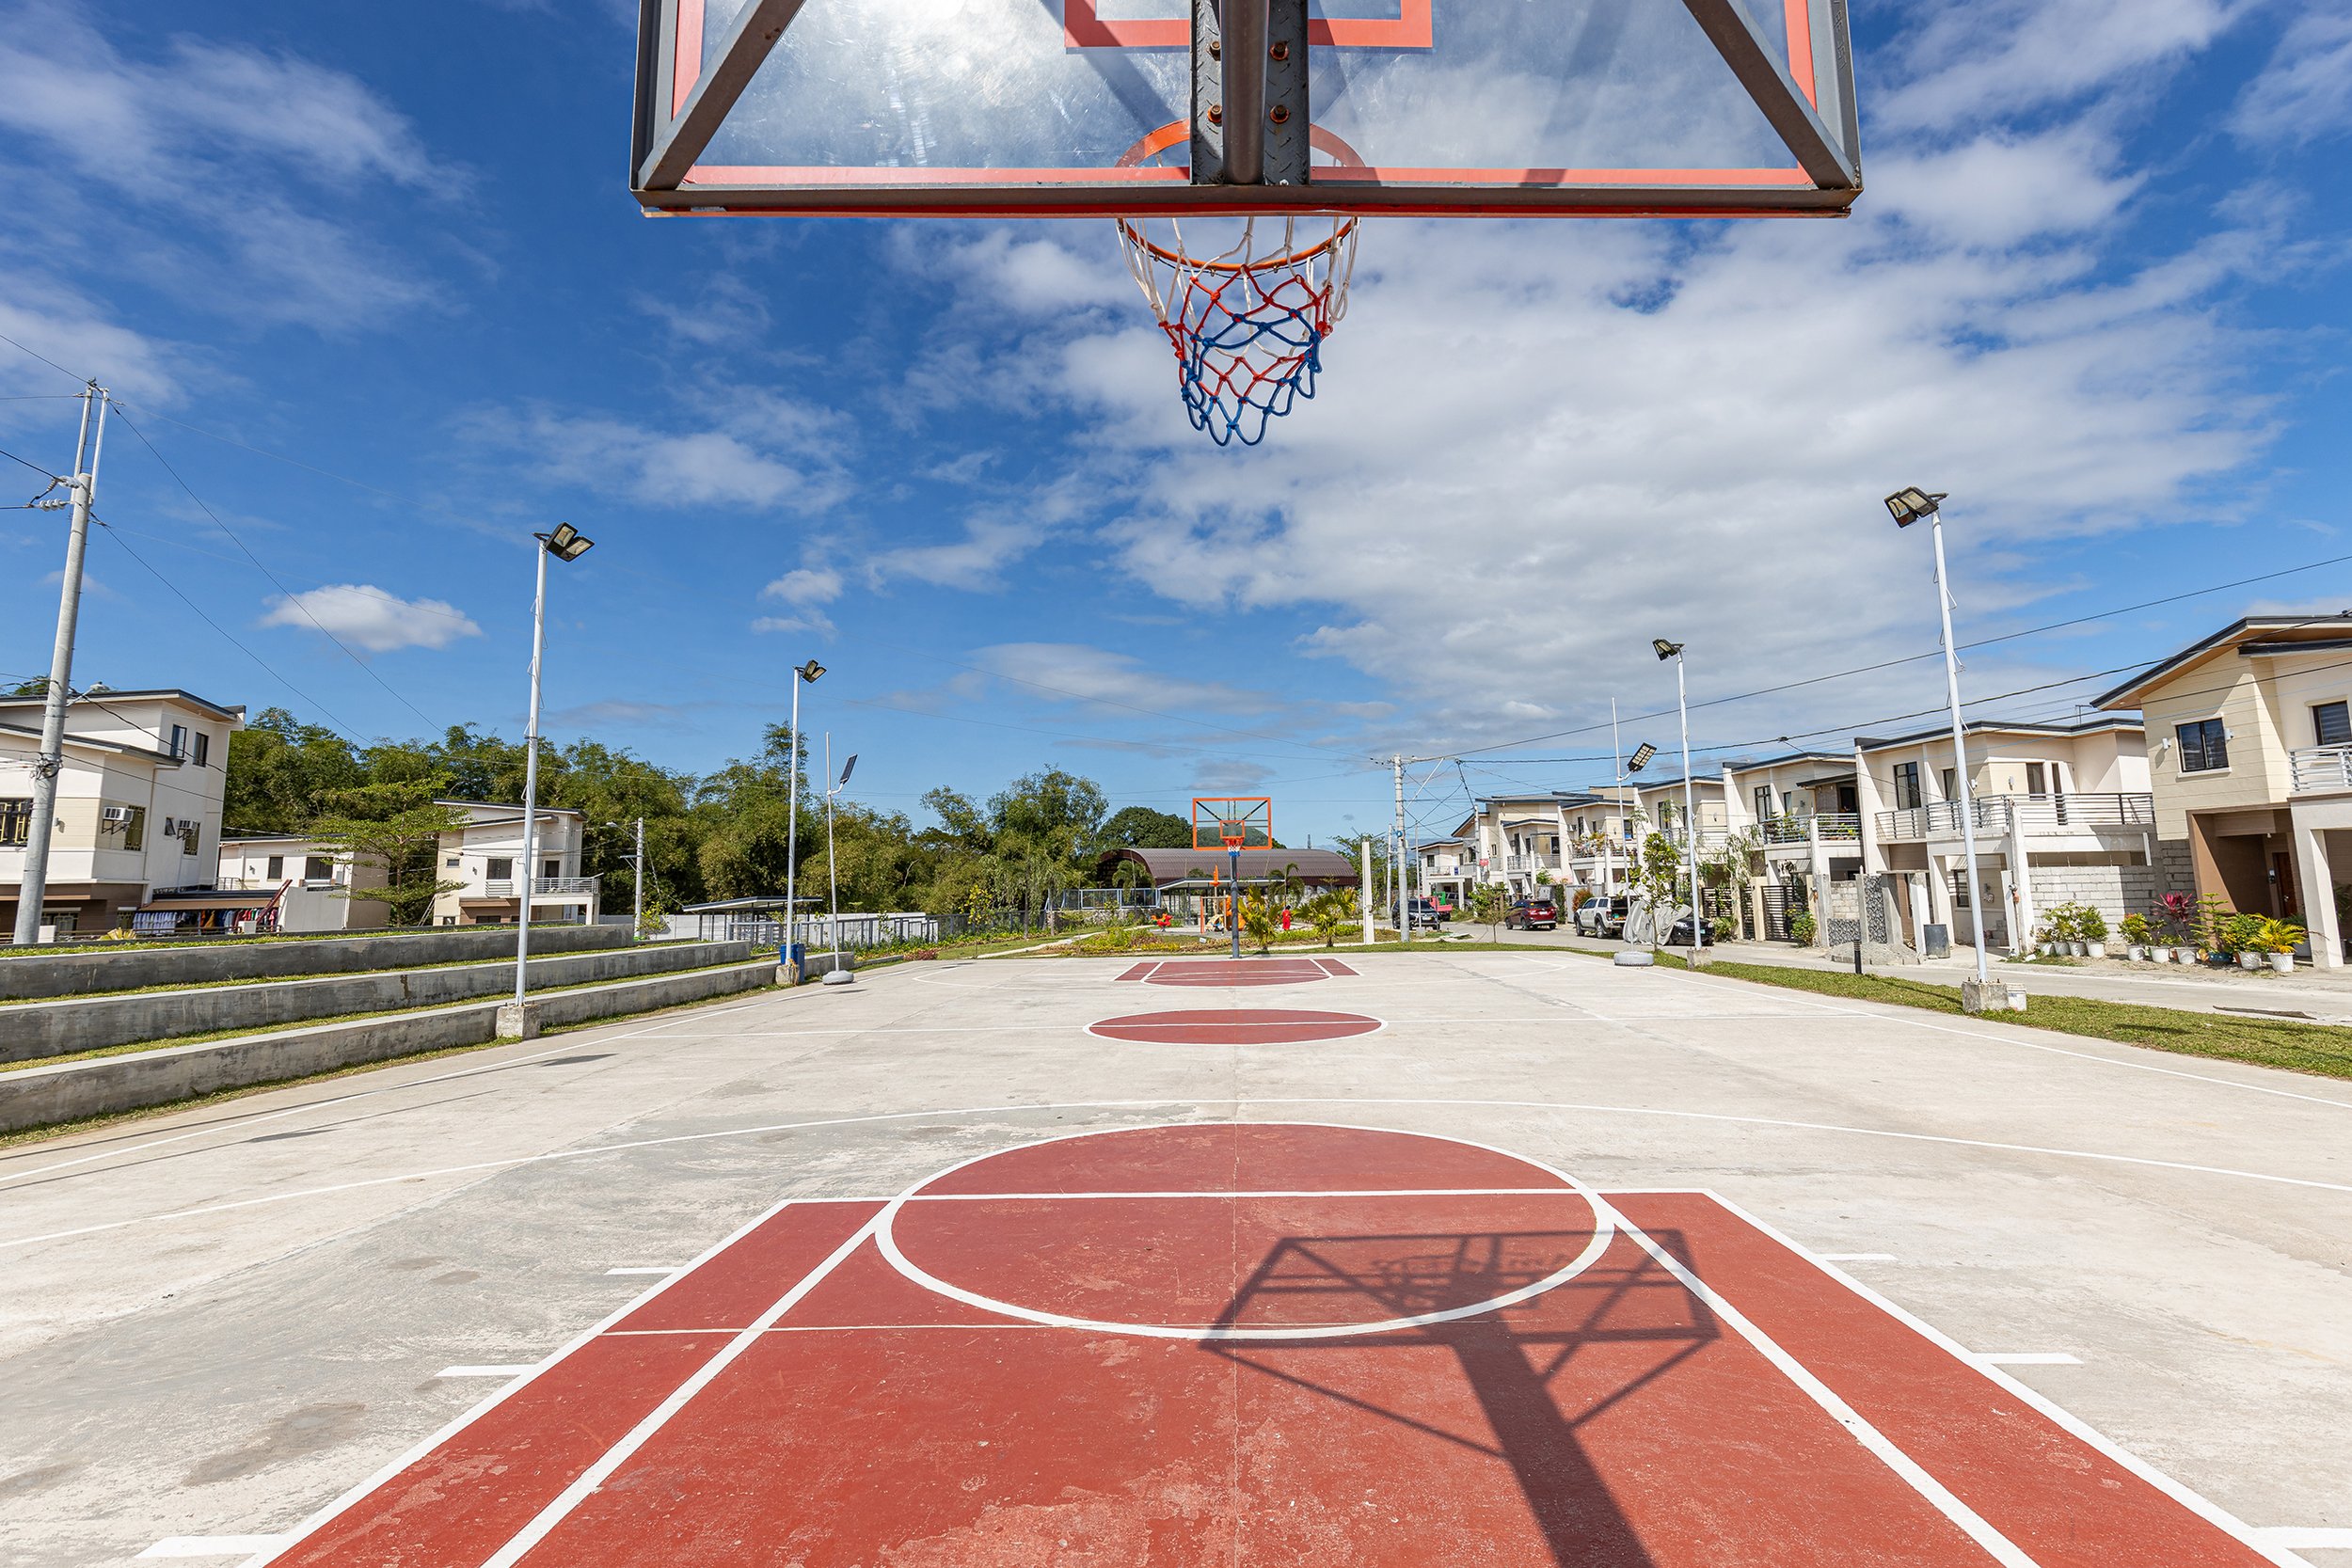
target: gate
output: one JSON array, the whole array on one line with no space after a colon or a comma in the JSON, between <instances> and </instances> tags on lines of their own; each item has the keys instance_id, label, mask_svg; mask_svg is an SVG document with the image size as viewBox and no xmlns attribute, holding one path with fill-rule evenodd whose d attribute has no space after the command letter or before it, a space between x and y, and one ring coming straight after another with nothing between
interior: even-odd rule
<instances>
[{"instance_id":1,"label":"gate","mask_svg":"<svg viewBox=\"0 0 2352 1568\"><path fill-rule=\"evenodd\" d=\"M1774 941L1790 941L1791 900L1788 884L1776 880L1766 883L1761 891L1764 912L1764 939Z\"/></svg>"}]
</instances>

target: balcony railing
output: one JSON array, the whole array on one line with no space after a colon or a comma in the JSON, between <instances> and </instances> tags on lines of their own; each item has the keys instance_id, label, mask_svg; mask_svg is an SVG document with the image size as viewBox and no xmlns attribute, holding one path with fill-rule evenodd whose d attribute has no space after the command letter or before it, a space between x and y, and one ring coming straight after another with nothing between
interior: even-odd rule
<instances>
[{"instance_id":1,"label":"balcony railing","mask_svg":"<svg viewBox=\"0 0 2352 1568\"><path fill-rule=\"evenodd\" d=\"M586 895L595 893L599 881L597 877L543 877L532 879L532 895L534 900L551 895ZM516 883L514 879L485 881L482 897L512 899L516 896Z\"/></svg>"},{"instance_id":2,"label":"balcony railing","mask_svg":"<svg viewBox=\"0 0 2352 1568\"><path fill-rule=\"evenodd\" d=\"M1853 813L1819 813L1808 815L1783 816L1767 818L1760 824L1762 839L1768 845L1787 845L1818 842L1858 842L1860 835L1860 816Z\"/></svg>"},{"instance_id":3,"label":"balcony railing","mask_svg":"<svg viewBox=\"0 0 2352 1568\"><path fill-rule=\"evenodd\" d=\"M1556 854L1545 855L1510 855L1505 858L1505 869L1509 872L1523 873L1540 870L1556 870L1562 867L1562 858Z\"/></svg>"},{"instance_id":4,"label":"balcony railing","mask_svg":"<svg viewBox=\"0 0 2352 1568\"><path fill-rule=\"evenodd\" d=\"M2297 793L2344 791L2352 790L2352 746L2334 745L2296 750L2291 754L2293 791Z\"/></svg>"},{"instance_id":5,"label":"balcony railing","mask_svg":"<svg viewBox=\"0 0 2352 1568\"><path fill-rule=\"evenodd\" d=\"M2049 835L2106 827L2147 828L2153 826L2153 796L2142 793L1996 795L1976 798L1970 802L1973 826L1979 834L2003 835L2016 827L2032 835ZM1958 836L1962 833L1961 812L1957 802L1945 801L1877 815L1878 837L1888 842Z\"/></svg>"}]
</instances>

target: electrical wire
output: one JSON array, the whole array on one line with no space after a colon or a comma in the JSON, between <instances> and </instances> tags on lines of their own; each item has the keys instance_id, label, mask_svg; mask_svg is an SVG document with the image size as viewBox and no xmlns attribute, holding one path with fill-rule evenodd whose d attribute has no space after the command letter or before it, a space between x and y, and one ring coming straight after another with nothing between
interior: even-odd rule
<instances>
[{"instance_id":1,"label":"electrical wire","mask_svg":"<svg viewBox=\"0 0 2352 1568\"><path fill-rule=\"evenodd\" d=\"M53 360L6 334L0 334L0 341L5 342L71 378L87 385L87 379L76 375ZM76 394L58 394L62 396L72 396Z\"/></svg>"},{"instance_id":2,"label":"electrical wire","mask_svg":"<svg viewBox=\"0 0 2352 1568\"><path fill-rule=\"evenodd\" d=\"M202 621L285 688L326 718L330 724L355 744L364 746L367 742L322 704L303 690L223 627L175 584L102 521L99 525L104 533L193 611Z\"/></svg>"},{"instance_id":3,"label":"electrical wire","mask_svg":"<svg viewBox=\"0 0 2352 1568\"><path fill-rule=\"evenodd\" d=\"M118 404L119 417L162 467L213 523L283 595L283 602L293 605L322 634L376 683L429 726L435 721L408 698L384 679L383 675L341 640L315 616L303 597L290 590L218 516L129 417Z\"/></svg>"}]
</instances>

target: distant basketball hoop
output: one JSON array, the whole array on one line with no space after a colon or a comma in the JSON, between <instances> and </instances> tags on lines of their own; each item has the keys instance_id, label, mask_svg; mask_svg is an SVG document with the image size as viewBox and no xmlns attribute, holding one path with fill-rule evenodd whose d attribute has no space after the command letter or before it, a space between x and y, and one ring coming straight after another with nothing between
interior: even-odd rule
<instances>
[{"instance_id":1,"label":"distant basketball hoop","mask_svg":"<svg viewBox=\"0 0 2352 1568\"><path fill-rule=\"evenodd\" d=\"M1230 851L1273 848L1271 798L1194 798L1191 802L1194 849L1222 848Z\"/></svg>"}]
</instances>

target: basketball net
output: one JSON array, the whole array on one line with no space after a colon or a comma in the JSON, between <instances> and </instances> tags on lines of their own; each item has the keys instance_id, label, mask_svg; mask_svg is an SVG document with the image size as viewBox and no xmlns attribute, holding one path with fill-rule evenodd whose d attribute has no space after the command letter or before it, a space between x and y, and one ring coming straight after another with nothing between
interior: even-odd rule
<instances>
[{"instance_id":1,"label":"basketball net","mask_svg":"<svg viewBox=\"0 0 2352 1568\"><path fill-rule=\"evenodd\" d=\"M1120 218L1117 225L1130 269L1170 342L1178 361L1180 387L1190 422L1219 443L1258 444L1270 420L1288 414L1298 399L1313 397L1322 341L1345 313L1358 227L1356 217L1245 218L1239 240L1216 254L1199 258L1188 251L1181 224L1173 219ZM1165 222L1165 238L1152 232L1154 222Z\"/></svg>"}]
</instances>

